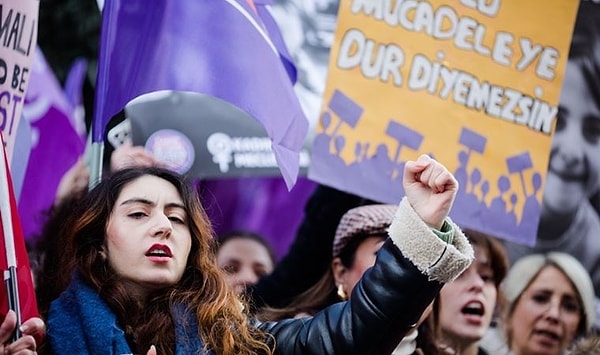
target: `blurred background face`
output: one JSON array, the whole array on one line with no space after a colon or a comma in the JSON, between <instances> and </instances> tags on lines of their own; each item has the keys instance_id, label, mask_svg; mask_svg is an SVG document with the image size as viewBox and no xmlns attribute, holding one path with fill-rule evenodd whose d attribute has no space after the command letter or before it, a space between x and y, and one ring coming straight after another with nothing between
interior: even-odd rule
<instances>
[{"instance_id":1,"label":"blurred background face","mask_svg":"<svg viewBox=\"0 0 600 355\"><path fill-rule=\"evenodd\" d=\"M520 296L508 321L511 340L511 350L517 355L541 354L546 355L556 355L569 346L573 340L582 319L583 308L578 294L568 278L562 271L553 266L546 266Z\"/></svg>"},{"instance_id":2,"label":"blurred background face","mask_svg":"<svg viewBox=\"0 0 600 355\"><path fill-rule=\"evenodd\" d=\"M218 267L225 271L225 277L230 286L234 288L237 294L241 294L247 285L251 285L257 283L259 278L272 272L274 265L269 253L265 246L255 240L243 238L234 238L229 240L220 246L217 255L217 263Z\"/></svg>"},{"instance_id":3,"label":"blurred background face","mask_svg":"<svg viewBox=\"0 0 600 355\"><path fill-rule=\"evenodd\" d=\"M575 62L569 61L567 65L564 81L561 93L558 117L552 145L544 199L544 207L555 213L567 214L574 212L582 201L588 198L594 187L598 185L600 166L600 110L589 90L581 70Z\"/></svg>"},{"instance_id":4,"label":"blurred background face","mask_svg":"<svg viewBox=\"0 0 600 355\"><path fill-rule=\"evenodd\" d=\"M377 253L382 246L385 240L385 238L381 236L372 236L364 239L358 246L355 252L354 261L350 267L346 267L342 265L338 258L334 259L334 273L336 280L336 284L342 284L348 297L366 270L374 265L375 263Z\"/></svg>"},{"instance_id":5,"label":"blurred background face","mask_svg":"<svg viewBox=\"0 0 600 355\"><path fill-rule=\"evenodd\" d=\"M475 260L471 265L459 278L443 287L439 296L440 307L439 312L439 325L442 335L446 342L460 346L465 346L471 343L481 340L489 328L495 308L497 297L494 272L491 266L489 252L478 245L474 245Z\"/></svg>"}]
</instances>

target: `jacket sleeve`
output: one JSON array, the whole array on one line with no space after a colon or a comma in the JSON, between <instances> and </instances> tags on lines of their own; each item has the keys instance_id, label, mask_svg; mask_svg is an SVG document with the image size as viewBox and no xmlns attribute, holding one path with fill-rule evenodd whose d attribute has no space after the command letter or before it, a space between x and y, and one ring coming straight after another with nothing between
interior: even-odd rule
<instances>
[{"instance_id":1,"label":"jacket sleeve","mask_svg":"<svg viewBox=\"0 0 600 355\"><path fill-rule=\"evenodd\" d=\"M318 185L305 206L305 216L289 251L277 265L274 271L270 274L261 278L257 284L247 288L254 309L259 308L266 305L273 307L282 307L288 304L290 300L317 282L331 264L332 245L336 229L343 214L352 208L368 203L373 202L351 194L323 185Z\"/></svg>"},{"instance_id":2,"label":"jacket sleeve","mask_svg":"<svg viewBox=\"0 0 600 355\"><path fill-rule=\"evenodd\" d=\"M458 227L448 220L454 231L452 244L446 244L425 224L419 218L407 201L403 199L389 231L390 237L379 252L374 266L367 270L353 291L349 301L336 304L325 309L312 317L297 319L289 319L278 322L257 323L260 328L273 335L276 345L275 354L341 354L356 355L390 353L410 328L414 326L424 311L437 295L443 284L456 278L466 269L473 259L473 250L467 240Z\"/></svg>"}]
</instances>

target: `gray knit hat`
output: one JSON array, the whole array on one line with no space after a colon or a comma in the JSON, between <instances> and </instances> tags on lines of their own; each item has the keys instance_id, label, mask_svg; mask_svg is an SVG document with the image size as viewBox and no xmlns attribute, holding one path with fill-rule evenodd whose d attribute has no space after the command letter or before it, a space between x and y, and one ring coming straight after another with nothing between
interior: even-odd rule
<instances>
[{"instance_id":1,"label":"gray knit hat","mask_svg":"<svg viewBox=\"0 0 600 355\"><path fill-rule=\"evenodd\" d=\"M580 297L583 304L585 327L585 331L590 331L595 321L595 296L592 281L587 271L580 263L577 259L568 254L560 252L550 252L545 254L534 254L522 257L511 267L507 276L501 286L505 296L510 305L514 307L514 303L544 267L548 265L553 265L559 268L570 280L575 287Z\"/></svg>"},{"instance_id":2,"label":"gray knit hat","mask_svg":"<svg viewBox=\"0 0 600 355\"><path fill-rule=\"evenodd\" d=\"M341 219L337 228L333 244L333 258L338 257L347 244L355 237L359 236L374 235L380 234L387 235L387 231L399 206L393 205L376 204L374 205L367 205L354 208L345 213Z\"/></svg>"}]
</instances>

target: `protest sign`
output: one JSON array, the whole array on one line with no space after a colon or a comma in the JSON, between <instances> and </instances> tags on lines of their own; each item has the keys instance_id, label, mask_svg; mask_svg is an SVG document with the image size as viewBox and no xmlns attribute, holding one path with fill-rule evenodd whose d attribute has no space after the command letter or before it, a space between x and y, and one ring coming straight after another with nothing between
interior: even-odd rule
<instances>
[{"instance_id":1,"label":"protest sign","mask_svg":"<svg viewBox=\"0 0 600 355\"><path fill-rule=\"evenodd\" d=\"M382 202L397 203L403 195L401 180L404 162L424 153L432 155L447 166L456 176L461 187L451 216L461 225L525 244L533 245L538 224L543 187L562 80L578 2L550 1L515 2L463 0L459 1L391 1L341 0L339 8L336 38L330 54L329 76L323 98L323 105L313 147L309 178Z\"/></svg>"},{"instance_id":2,"label":"protest sign","mask_svg":"<svg viewBox=\"0 0 600 355\"><path fill-rule=\"evenodd\" d=\"M39 1L34 0L10 1L0 0L0 130L4 135L9 165L12 160L15 139L20 120L26 92L29 81L30 67L35 50L37 39L38 13Z\"/></svg>"}]
</instances>

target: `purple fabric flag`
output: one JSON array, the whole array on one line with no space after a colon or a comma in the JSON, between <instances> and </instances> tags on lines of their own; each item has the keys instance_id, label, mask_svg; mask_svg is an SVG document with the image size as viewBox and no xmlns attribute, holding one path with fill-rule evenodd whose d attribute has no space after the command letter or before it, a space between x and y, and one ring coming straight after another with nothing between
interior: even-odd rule
<instances>
[{"instance_id":1,"label":"purple fabric flag","mask_svg":"<svg viewBox=\"0 0 600 355\"><path fill-rule=\"evenodd\" d=\"M289 189L295 184L299 167L299 152L304 142L308 128L308 122L294 93L281 53L268 35L269 31L261 19L253 2L249 0L172 1L156 0L149 7L146 0L111 0L106 2L104 8L92 139L96 142L102 142L106 125L112 116L119 112L130 100L144 93L161 90L191 91L214 96L235 105L261 123L272 141L272 147L279 167Z\"/></svg>"},{"instance_id":2,"label":"purple fabric flag","mask_svg":"<svg viewBox=\"0 0 600 355\"><path fill-rule=\"evenodd\" d=\"M85 126L82 122L77 122L73 108L67 99L56 77L45 61L41 50L37 47L33 62L28 90L23 111L24 120L27 120L31 127L33 140L22 188L18 203L18 207L24 234L26 239L30 239L41 231L44 221L44 212L51 207L54 201L57 187L63 175L74 164L85 149Z\"/></svg>"},{"instance_id":3,"label":"purple fabric flag","mask_svg":"<svg viewBox=\"0 0 600 355\"><path fill-rule=\"evenodd\" d=\"M83 85L88 67L87 61L83 58L76 59L71 67L64 86L64 92L67 99L73 108L76 108L83 105L83 100L82 96L83 92Z\"/></svg>"},{"instance_id":4,"label":"purple fabric flag","mask_svg":"<svg viewBox=\"0 0 600 355\"><path fill-rule=\"evenodd\" d=\"M274 1L272 0L255 0L256 11L263 22L268 33L279 53L281 61L284 65L289 77L293 84L295 84L297 79L297 72L292 55L290 54L286 45L282 34L275 20L267 8L267 6L273 5Z\"/></svg>"}]
</instances>

